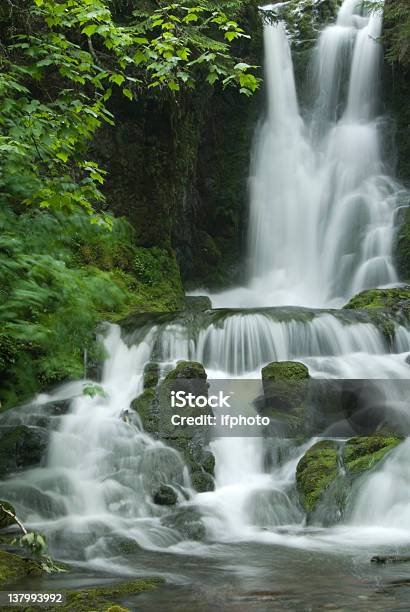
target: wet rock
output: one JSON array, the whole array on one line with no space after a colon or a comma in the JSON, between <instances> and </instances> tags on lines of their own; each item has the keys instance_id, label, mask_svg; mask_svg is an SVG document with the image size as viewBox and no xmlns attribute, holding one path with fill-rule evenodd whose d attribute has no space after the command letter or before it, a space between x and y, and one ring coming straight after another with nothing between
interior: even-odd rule
<instances>
[{"instance_id":1,"label":"wet rock","mask_svg":"<svg viewBox=\"0 0 410 612\"><path fill-rule=\"evenodd\" d=\"M15 427L0 427L0 473L3 477L7 474L18 470L37 466L42 462L46 455L48 443L49 435L47 430L39 427L30 427L23 425L19 425Z\"/></svg>"},{"instance_id":2,"label":"wet rock","mask_svg":"<svg viewBox=\"0 0 410 612\"><path fill-rule=\"evenodd\" d=\"M164 525L179 532L184 539L198 541L204 540L206 536L206 530L200 512L195 509L196 508L182 508L176 512L163 518L161 523Z\"/></svg>"},{"instance_id":3,"label":"wet rock","mask_svg":"<svg viewBox=\"0 0 410 612\"><path fill-rule=\"evenodd\" d=\"M371 558L371 563L378 564L402 563L410 563L410 556L390 555L386 556L375 556Z\"/></svg>"},{"instance_id":4,"label":"wet rock","mask_svg":"<svg viewBox=\"0 0 410 612\"><path fill-rule=\"evenodd\" d=\"M186 406L182 408L172 407L171 402L171 393L181 391L192 394L195 398L199 395L207 397L208 391L207 374L202 364L196 362L180 361L174 369L169 372L163 381L158 384L156 388L152 387L146 388L142 394L132 402L132 407L139 415L145 430L181 454L189 468L191 475L196 474L195 483L202 491L214 486L212 477L207 479L207 475L213 475L215 460L208 448L210 440L210 429L200 425L172 424L172 415L178 415L184 417L196 417L204 414L213 415L212 410L208 407L203 408Z\"/></svg>"},{"instance_id":5,"label":"wet rock","mask_svg":"<svg viewBox=\"0 0 410 612\"><path fill-rule=\"evenodd\" d=\"M262 378L266 407L276 411L297 412L302 405L307 392L308 382L310 378L309 370L304 364L296 362L274 362L262 368Z\"/></svg>"},{"instance_id":6,"label":"wet rock","mask_svg":"<svg viewBox=\"0 0 410 612\"><path fill-rule=\"evenodd\" d=\"M9 503L0 499L0 530L15 524L14 518L7 513L10 512L14 515L16 514L14 507ZM8 511L9 512L5 512L5 510Z\"/></svg>"},{"instance_id":7,"label":"wet rock","mask_svg":"<svg viewBox=\"0 0 410 612\"><path fill-rule=\"evenodd\" d=\"M208 296L186 296L185 300L186 304L186 311L201 312L213 309L212 308L212 302Z\"/></svg>"},{"instance_id":8,"label":"wet rock","mask_svg":"<svg viewBox=\"0 0 410 612\"><path fill-rule=\"evenodd\" d=\"M154 503L161 506L172 506L176 504L178 500L178 496L172 487L164 485L154 493L153 498Z\"/></svg>"},{"instance_id":9,"label":"wet rock","mask_svg":"<svg viewBox=\"0 0 410 612\"><path fill-rule=\"evenodd\" d=\"M298 463L296 471L296 478L302 504L307 512L312 512L316 507L325 490L336 476L338 469L338 446L334 441L323 440L315 444L309 449Z\"/></svg>"},{"instance_id":10,"label":"wet rock","mask_svg":"<svg viewBox=\"0 0 410 612\"><path fill-rule=\"evenodd\" d=\"M0 551L0 585L12 583L18 580L24 579L28 576L39 576L43 574L40 564L30 559L24 558L18 555L2 551Z\"/></svg>"},{"instance_id":11,"label":"wet rock","mask_svg":"<svg viewBox=\"0 0 410 612\"><path fill-rule=\"evenodd\" d=\"M386 436L380 435L379 436L359 437L350 439L345 445L343 455L343 460L346 470L353 473L359 473L371 469L382 459L399 444L404 440L398 436L388 435Z\"/></svg>"},{"instance_id":12,"label":"wet rock","mask_svg":"<svg viewBox=\"0 0 410 612\"><path fill-rule=\"evenodd\" d=\"M209 473L205 472L196 472L192 474L192 484L195 490L200 493L205 492L213 491L215 488L214 479Z\"/></svg>"},{"instance_id":13,"label":"wet rock","mask_svg":"<svg viewBox=\"0 0 410 612\"><path fill-rule=\"evenodd\" d=\"M143 378L143 382L144 390L156 387L159 381L160 371L159 364L151 362L146 365L144 369Z\"/></svg>"}]
</instances>

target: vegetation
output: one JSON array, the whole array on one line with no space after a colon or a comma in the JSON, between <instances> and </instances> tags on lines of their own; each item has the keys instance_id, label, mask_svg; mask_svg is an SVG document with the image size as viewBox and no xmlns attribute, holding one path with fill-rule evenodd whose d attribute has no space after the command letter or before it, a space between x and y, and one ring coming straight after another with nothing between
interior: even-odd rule
<instances>
[{"instance_id":1,"label":"vegetation","mask_svg":"<svg viewBox=\"0 0 410 612\"><path fill-rule=\"evenodd\" d=\"M245 95L251 95L260 84L254 67L236 58L230 46L247 35L234 18L242 2L227 1L222 8L213 2L187 3L144 2L140 3L103 0L19 0L3 3L0 9L0 110L0 293L0 397L3 407L14 405L40 389L60 381L82 375L84 350L92 361L101 358L101 349L95 340L95 329L100 320L115 320L130 312L179 310L183 305L183 292L177 263L170 247L147 249L137 243L138 230L108 212L103 192L106 173L93 158L93 142L100 127L116 123L110 98L120 95L137 105L143 96L152 95L178 107L180 97L194 90L197 82L205 80L209 87L220 84L223 88L234 85Z\"/></svg>"}]
</instances>

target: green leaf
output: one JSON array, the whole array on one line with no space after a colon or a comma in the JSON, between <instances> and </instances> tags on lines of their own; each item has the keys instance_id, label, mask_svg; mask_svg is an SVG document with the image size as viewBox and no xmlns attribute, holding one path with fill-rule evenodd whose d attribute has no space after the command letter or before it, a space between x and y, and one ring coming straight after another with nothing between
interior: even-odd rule
<instances>
[{"instance_id":1,"label":"green leaf","mask_svg":"<svg viewBox=\"0 0 410 612\"><path fill-rule=\"evenodd\" d=\"M180 89L180 88L179 84L174 81L169 81L168 84L168 88L172 91L179 91Z\"/></svg>"},{"instance_id":2,"label":"green leaf","mask_svg":"<svg viewBox=\"0 0 410 612\"><path fill-rule=\"evenodd\" d=\"M130 89L126 88L125 87L122 91L124 96L131 100L132 102L133 98L133 95Z\"/></svg>"},{"instance_id":3,"label":"green leaf","mask_svg":"<svg viewBox=\"0 0 410 612\"><path fill-rule=\"evenodd\" d=\"M94 24L91 24L82 29L82 33L89 37L93 35L97 30L98 29L98 25Z\"/></svg>"},{"instance_id":4,"label":"green leaf","mask_svg":"<svg viewBox=\"0 0 410 612\"><path fill-rule=\"evenodd\" d=\"M109 80L112 82L113 82L119 86L121 86L124 81L125 81L125 77L121 74L117 73L113 73L115 74L112 74Z\"/></svg>"}]
</instances>

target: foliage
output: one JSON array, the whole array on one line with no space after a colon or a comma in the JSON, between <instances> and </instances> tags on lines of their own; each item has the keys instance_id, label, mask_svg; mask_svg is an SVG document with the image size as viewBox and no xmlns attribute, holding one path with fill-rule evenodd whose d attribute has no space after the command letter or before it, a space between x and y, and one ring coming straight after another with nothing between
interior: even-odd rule
<instances>
[{"instance_id":1,"label":"foliage","mask_svg":"<svg viewBox=\"0 0 410 612\"><path fill-rule=\"evenodd\" d=\"M386 56L389 61L393 63L397 62L407 68L410 66L410 7L409 0L363 0L364 7L372 11L380 11L384 9L384 33L383 37L387 50Z\"/></svg>"},{"instance_id":2,"label":"foliage","mask_svg":"<svg viewBox=\"0 0 410 612\"><path fill-rule=\"evenodd\" d=\"M64 217L40 211L17 215L6 207L0 214L0 295L0 395L5 406L12 405L35 393L40 389L64 380L83 377L83 354L86 349L91 362L102 357L102 350L95 338L95 328L99 321L123 316L131 309L151 310L157 308L169 310L182 298L182 289L175 260L168 254L171 263L164 265L164 276L156 270L155 287L148 283L140 268L135 269L134 264L138 251L133 244L133 232L126 222L118 219L112 220L112 231L108 232L100 226L89 224L85 214ZM170 268L176 269L174 276L167 272ZM165 251L161 255L165 262Z\"/></svg>"},{"instance_id":3,"label":"foliage","mask_svg":"<svg viewBox=\"0 0 410 612\"><path fill-rule=\"evenodd\" d=\"M230 43L247 35L230 15L206 3L198 5L174 3L154 9L128 11L122 24L115 21L112 3L108 0L20 0L0 12L0 23L5 24L6 44L0 48L0 97L2 104L0 123L0 191L2 200L15 206L25 203L68 213L81 208L91 215L94 222L111 223L105 215L94 217L94 207L103 203L101 188L106 174L95 161L90 161L87 147L97 129L104 123L113 123L114 119L106 104L116 87L131 101L149 89L158 89L165 95L176 96L180 90L193 88L198 79L204 79L210 84L237 85L242 93L249 95L255 91L259 82L253 73L254 67L235 59L230 52Z\"/></svg>"},{"instance_id":4,"label":"foliage","mask_svg":"<svg viewBox=\"0 0 410 612\"><path fill-rule=\"evenodd\" d=\"M83 386L83 395L90 397L90 398L99 397L106 399L108 398L108 394L106 393L104 389L101 385L93 384L87 384Z\"/></svg>"}]
</instances>

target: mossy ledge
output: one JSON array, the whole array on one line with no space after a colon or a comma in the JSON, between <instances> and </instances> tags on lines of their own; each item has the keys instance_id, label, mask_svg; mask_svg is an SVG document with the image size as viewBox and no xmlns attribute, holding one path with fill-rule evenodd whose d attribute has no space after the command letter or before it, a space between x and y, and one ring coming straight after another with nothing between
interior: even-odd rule
<instances>
[{"instance_id":1,"label":"mossy ledge","mask_svg":"<svg viewBox=\"0 0 410 612\"><path fill-rule=\"evenodd\" d=\"M43 573L41 566L38 562L32 560L15 554L3 551L0 551L0 585L6 585L28 576L41 576Z\"/></svg>"},{"instance_id":2,"label":"mossy ledge","mask_svg":"<svg viewBox=\"0 0 410 612\"><path fill-rule=\"evenodd\" d=\"M372 289L363 291L352 298L344 307L344 309L353 310L386 310L394 313L398 313L404 311L405 314L410 314L410 285L400 287L387 289Z\"/></svg>"},{"instance_id":3,"label":"mossy ledge","mask_svg":"<svg viewBox=\"0 0 410 612\"><path fill-rule=\"evenodd\" d=\"M135 596L141 593L152 591L165 583L165 579L158 577L151 577L132 581L115 584L109 586L83 589L76 591L66 591L66 604L57 607L59 611L66 612L131 612L131 609L122 605L122 600L129 599L130 596ZM39 608L30 606L23 608L24 612L33 612Z\"/></svg>"}]
</instances>

